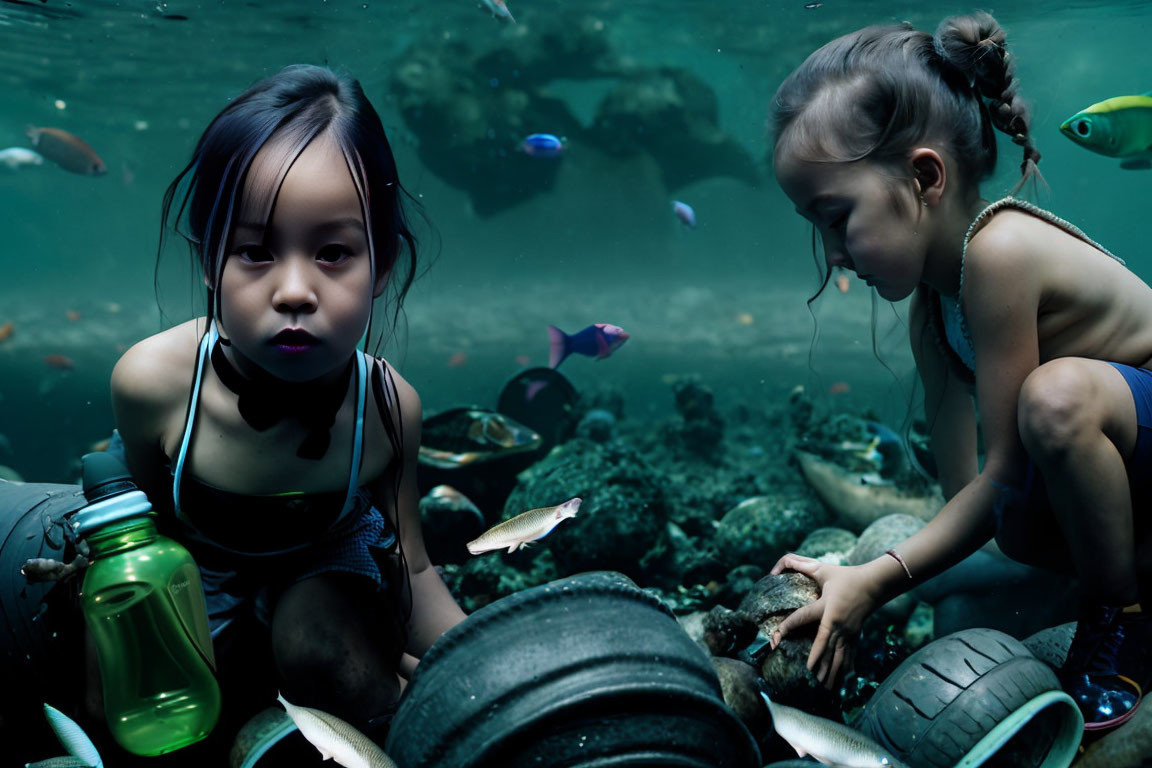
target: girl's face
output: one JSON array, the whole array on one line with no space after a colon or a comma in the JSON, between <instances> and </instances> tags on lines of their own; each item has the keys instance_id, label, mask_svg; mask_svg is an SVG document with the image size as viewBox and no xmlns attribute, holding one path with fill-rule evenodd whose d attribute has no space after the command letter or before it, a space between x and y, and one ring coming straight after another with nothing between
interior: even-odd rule
<instances>
[{"instance_id":1,"label":"girl's face","mask_svg":"<svg viewBox=\"0 0 1152 768\"><path fill-rule=\"evenodd\" d=\"M784 148L775 154L775 172L778 181L801 215L813 223L821 236L827 265L849 269L876 289L880 296L891 302L908 297L922 280L927 238L919 234L920 201L913 198L909 188L902 206L897 206L892 178L882 173L875 164L865 161L843 163L813 162L796 157Z\"/></svg>"},{"instance_id":2,"label":"girl's face","mask_svg":"<svg viewBox=\"0 0 1152 768\"><path fill-rule=\"evenodd\" d=\"M254 205L242 204L234 226L221 279L221 324L238 368L255 365L277 377L292 382L340 375L354 351L366 327L374 296L383 290L386 274L373 284L367 234L356 189L339 146L321 134L300 153L282 182L266 230L262 214ZM261 165L274 163L263 150L254 159L248 178L275 171Z\"/></svg>"}]
</instances>

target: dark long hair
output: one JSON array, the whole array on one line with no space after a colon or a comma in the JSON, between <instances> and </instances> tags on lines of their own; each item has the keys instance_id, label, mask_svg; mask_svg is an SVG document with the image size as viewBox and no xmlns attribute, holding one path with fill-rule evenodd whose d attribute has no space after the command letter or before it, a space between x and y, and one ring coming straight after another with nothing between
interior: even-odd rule
<instances>
[{"instance_id":1,"label":"dark long hair","mask_svg":"<svg viewBox=\"0 0 1152 768\"><path fill-rule=\"evenodd\" d=\"M193 261L207 280L210 315L218 320L219 303L218 288L233 222L245 195L268 216L282 181L298 155L318 135L325 132L341 150L357 190L367 228L374 275L390 272L392 327L397 323L405 297L417 275L417 241L409 226L406 205L420 206L401 186L392 152L379 116L354 78L314 65L292 65L260 81L229 103L205 129L189 162L169 186L164 196L156 280L159 284L159 258L170 228L186 238ZM279 177L254 189L245 189L253 158L266 146L274 153Z\"/></svg>"},{"instance_id":2,"label":"dark long hair","mask_svg":"<svg viewBox=\"0 0 1152 768\"><path fill-rule=\"evenodd\" d=\"M424 215L417 201L403 189L381 120L356 79L317 65L292 65L260 81L230 102L205 129L188 164L169 185L164 196L155 281L159 292L159 266L169 228L187 240L192 261L206 279L209 317L220 320L220 282L233 225L242 204L264 212L265 222L271 216L274 200L292 164L312 140L323 133L340 148L355 186L366 225L373 277L388 273L392 322L386 326L390 332L397 326L404 299L417 275L417 241L409 226L406 203ZM389 394L379 400L385 428L399 469L391 475L394 507L397 511L397 542L400 538L398 503L404 453L404 439L399 400L391 376L384 377ZM249 177L254 157L266 147L268 162L260 165L276 169L275 178ZM403 547L397 544L403 580L409 590L404 613L410 613L411 595L405 572ZM370 315L366 345L372 336ZM394 412L388 413L387 402L394 404Z\"/></svg>"}]
</instances>

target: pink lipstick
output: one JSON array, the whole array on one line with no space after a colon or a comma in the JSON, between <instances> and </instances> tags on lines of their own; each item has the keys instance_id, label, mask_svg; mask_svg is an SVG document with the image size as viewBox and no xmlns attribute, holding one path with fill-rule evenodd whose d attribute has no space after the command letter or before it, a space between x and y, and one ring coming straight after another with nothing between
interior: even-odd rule
<instances>
[{"instance_id":1,"label":"pink lipstick","mask_svg":"<svg viewBox=\"0 0 1152 768\"><path fill-rule=\"evenodd\" d=\"M295 329L289 328L281 331L269 341L282 352L289 353L299 353L307 351L319 343L318 339L302 329Z\"/></svg>"}]
</instances>

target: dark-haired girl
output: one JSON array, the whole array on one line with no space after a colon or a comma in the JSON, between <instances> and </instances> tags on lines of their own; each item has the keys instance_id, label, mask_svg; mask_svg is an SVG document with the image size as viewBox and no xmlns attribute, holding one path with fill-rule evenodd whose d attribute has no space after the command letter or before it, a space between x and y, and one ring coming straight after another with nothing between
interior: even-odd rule
<instances>
[{"instance_id":1,"label":"dark-haired girl","mask_svg":"<svg viewBox=\"0 0 1152 768\"><path fill-rule=\"evenodd\" d=\"M990 203L978 187L996 168L996 130L1007 133L1023 152L1021 185L1038 172L1028 112L1020 101L1003 30L989 14L979 13L945 20L934 35L905 26L866 28L836 39L810 55L776 92L774 162L778 182L821 237L827 266L851 270L890 302L911 296L910 341L925 394L933 448L947 504L920 532L877 560L855 567L839 567L788 554L773 569L801 571L820 583L821 597L782 623L776 642L807 623L820 622L808 664L829 687L846 665L863 621L876 606L960 561L994 536L1005 554L1026 562L1075 571L1084 593L1077 633L1059 677L1083 710L1088 729L1110 728L1130 718L1142 697L1137 673L1149 652L1138 601L1152 605L1152 516L1146 484L1152 454L1152 290L1114 256L1068 222L1012 196ZM977 413L986 448L982 467L977 460Z\"/></svg>"},{"instance_id":2,"label":"dark-haired girl","mask_svg":"<svg viewBox=\"0 0 1152 768\"><path fill-rule=\"evenodd\" d=\"M122 356L111 375L114 411L128 466L174 536L189 547L201 568L217 651L245 626L267 630L278 684L289 701L331 712L378 738L399 695L402 658L411 666L440 634L465 617L426 557L417 509L416 458L420 440L421 406L417 394L388 363L357 348L368 337L375 299L393 287L396 311L414 277L416 245L406 221L396 167L381 121L356 81L316 66L292 66L258 83L230 103L205 130L186 169L172 182L165 199L165 221L186 236L207 290L209 313L138 342Z\"/></svg>"}]
</instances>

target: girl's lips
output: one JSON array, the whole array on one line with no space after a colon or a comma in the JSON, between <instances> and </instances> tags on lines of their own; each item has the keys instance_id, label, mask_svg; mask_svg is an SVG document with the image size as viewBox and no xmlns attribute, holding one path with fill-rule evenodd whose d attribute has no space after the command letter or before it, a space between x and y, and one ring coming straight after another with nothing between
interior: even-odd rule
<instances>
[{"instance_id":1,"label":"girl's lips","mask_svg":"<svg viewBox=\"0 0 1152 768\"><path fill-rule=\"evenodd\" d=\"M305 348L316 345L320 340L301 329L284 329L273 337L269 342L280 347L298 348L297 347Z\"/></svg>"}]
</instances>

